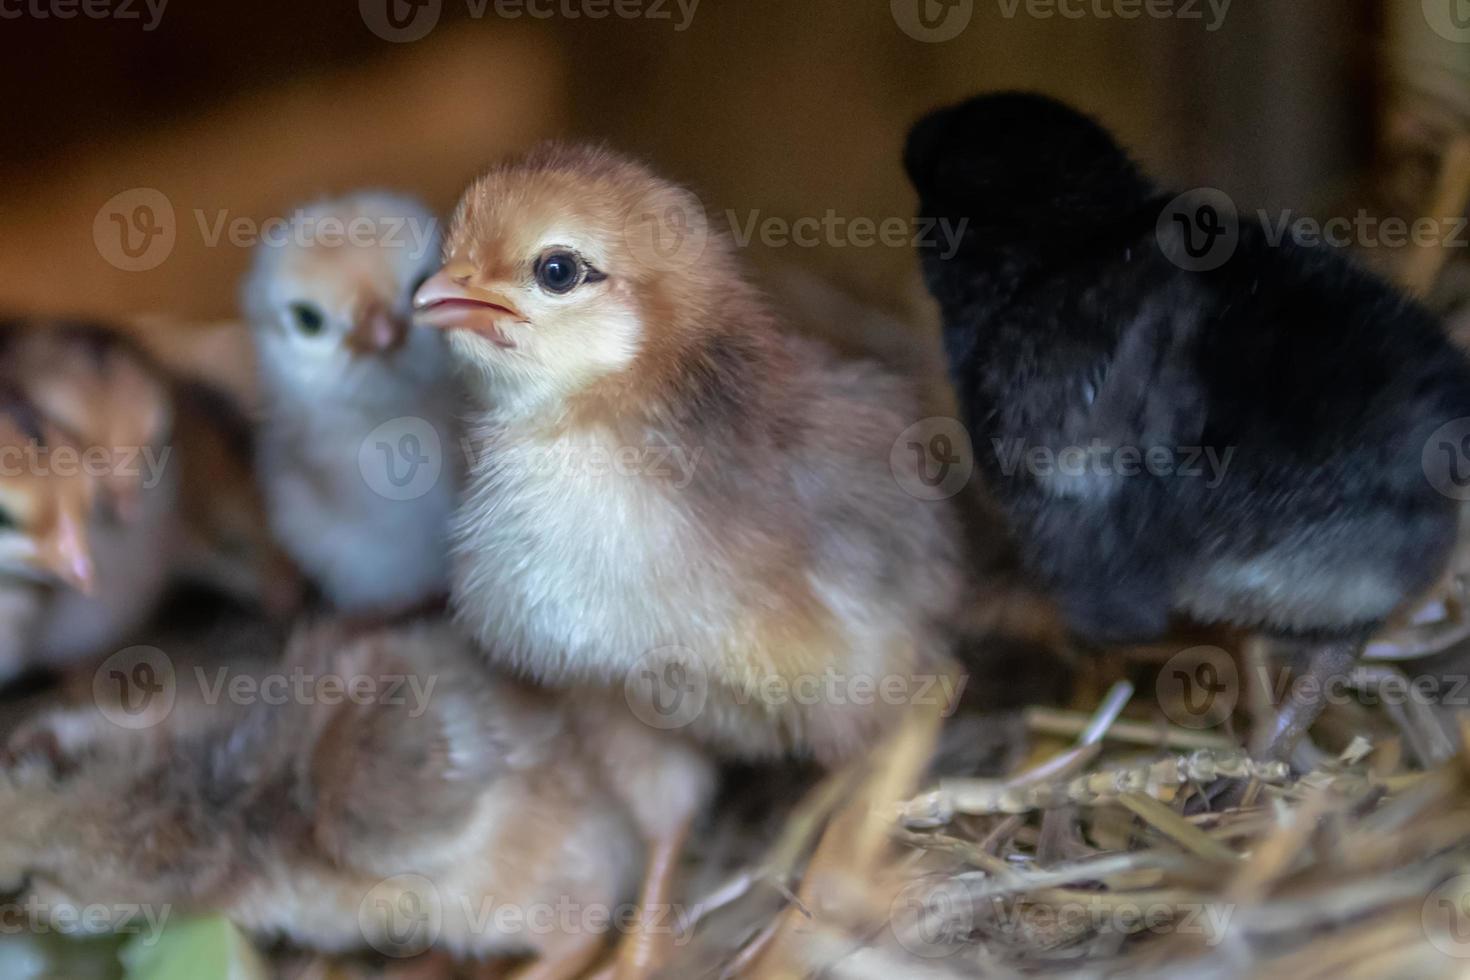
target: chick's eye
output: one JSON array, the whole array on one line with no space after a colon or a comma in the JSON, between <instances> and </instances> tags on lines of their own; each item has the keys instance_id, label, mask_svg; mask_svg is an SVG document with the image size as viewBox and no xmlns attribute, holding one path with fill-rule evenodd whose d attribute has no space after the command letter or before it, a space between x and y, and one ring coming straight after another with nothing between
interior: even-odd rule
<instances>
[{"instance_id":1,"label":"chick's eye","mask_svg":"<svg viewBox=\"0 0 1470 980\"><path fill-rule=\"evenodd\" d=\"M538 284L544 289L553 293L562 294L570 291L580 282L583 272L583 264L576 254L564 251L554 251L546 254L538 261L535 272Z\"/></svg>"},{"instance_id":2,"label":"chick's eye","mask_svg":"<svg viewBox=\"0 0 1470 980\"><path fill-rule=\"evenodd\" d=\"M325 318L320 309L310 303L293 303L290 307L290 312L293 324L300 333L306 336L316 336L321 333L325 325Z\"/></svg>"}]
</instances>

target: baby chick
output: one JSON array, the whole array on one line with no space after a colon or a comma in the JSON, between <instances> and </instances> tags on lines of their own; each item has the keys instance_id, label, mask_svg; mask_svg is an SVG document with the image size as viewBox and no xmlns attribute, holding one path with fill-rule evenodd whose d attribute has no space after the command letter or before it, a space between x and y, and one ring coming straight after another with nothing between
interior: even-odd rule
<instances>
[{"instance_id":1,"label":"baby chick","mask_svg":"<svg viewBox=\"0 0 1470 980\"><path fill-rule=\"evenodd\" d=\"M95 571L87 530L96 494L96 483L79 470L53 473L43 465L46 451L62 446L77 450L66 434L38 412L33 403L15 385L0 382L0 624L0 680L16 675L26 666L51 595L57 586L88 592L95 584Z\"/></svg>"},{"instance_id":2,"label":"baby chick","mask_svg":"<svg viewBox=\"0 0 1470 980\"><path fill-rule=\"evenodd\" d=\"M0 679L6 679L33 664L59 665L92 655L121 640L145 621L166 589L173 536L171 509L177 489L172 481L163 481L132 522L104 518L97 503L104 490L83 462L88 446L44 416L25 394L10 386L0 428L0 603L7 611L0 647Z\"/></svg>"},{"instance_id":3,"label":"baby chick","mask_svg":"<svg viewBox=\"0 0 1470 980\"><path fill-rule=\"evenodd\" d=\"M1195 264L1229 227L1213 201L1169 215L1172 193L1156 188L1097 122L1036 94L981 96L924 118L909 136L904 163L920 197L919 214L962 234L954 251L936 236L920 250L926 283L942 308L949 365L988 483L1011 518L1028 568L1053 590L1076 633L1103 643L1155 639L1173 614L1260 631L1312 650L1308 669L1320 681L1348 670L1361 644L1400 604L1434 582L1457 533L1457 503L1426 480L1425 449L1437 428L1470 414L1470 368L1430 317L1402 294L1330 250L1271 244L1261 223L1241 215L1233 255ZM1294 700L1256 740L1260 750L1284 754L1321 706Z\"/></svg>"},{"instance_id":4,"label":"baby chick","mask_svg":"<svg viewBox=\"0 0 1470 980\"><path fill-rule=\"evenodd\" d=\"M175 739L95 740L61 777L35 759L23 760L0 786L8 827L0 846L0 878L26 885L52 906L140 902L171 906L175 914L215 911L263 938L283 937L311 949L330 952L366 949L402 956L431 946L459 957L529 954L539 957L526 974L545 979L579 975L604 945L609 922L630 893L639 858L638 842L624 811L608 795L598 768L568 732L559 706L540 693L486 671L457 632L442 621L424 620L386 630L354 632L330 623L297 633L279 670L258 678L261 697L247 707L221 702L214 725L187 724Z\"/></svg>"},{"instance_id":5,"label":"baby chick","mask_svg":"<svg viewBox=\"0 0 1470 980\"><path fill-rule=\"evenodd\" d=\"M9 322L0 333L0 370L55 430L27 449L25 474L16 478L16 492L27 492L35 500L60 494L55 507L69 508L76 554L72 561L88 573L54 577L39 588L35 582L9 582L9 590L39 611L19 633L13 664L67 664L119 643L150 616L168 586L176 539L174 510L178 497L178 476L169 465L168 438L173 416L167 381L120 335L88 322ZM88 486L86 510L74 488Z\"/></svg>"},{"instance_id":6,"label":"baby chick","mask_svg":"<svg viewBox=\"0 0 1470 980\"><path fill-rule=\"evenodd\" d=\"M438 259L437 220L416 202L384 194L364 193L298 210L284 233L264 239L244 288L244 308L255 332L265 414L259 468L274 531L285 549L337 609L357 613L382 613L417 607L447 591L447 527L459 481L458 400L442 335L410 325L410 296Z\"/></svg>"},{"instance_id":7,"label":"baby chick","mask_svg":"<svg viewBox=\"0 0 1470 980\"><path fill-rule=\"evenodd\" d=\"M703 218L697 199L631 161L592 147L545 146L490 171L466 192L453 219L444 267L416 293L420 322L444 329L480 405L472 420L476 462L456 525L455 606L494 656L546 683L623 685L628 673L674 661L708 677L709 702L688 729L723 751L748 757L803 752L833 764L863 747L884 727L883 712L869 705L761 701L761 683L832 672L873 677L915 671L942 658L937 624L955 596L956 558L947 509L909 496L889 471L890 448L917 411L905 385L873 364L840 364L825 348L787 334L744 276L728 241L712 233L694 260L665 264L637 243L640 210L677 209L695 223Z\"/></svg>"},{"instance_id":8,"label":"baby chick","mask_svg":"<svg viewBox=\"0 0 1470 980\"><path fill-rule=\"evenodd\" d=\"M252 438L248 426L227 399L202 384L182 381L159 366L138 346L109 326L80 321L6 321L0 331L0 374L11 391L12 418L30 419L36 426L11 432L0 474L13 501L11 522L23 542L53 533L52 526L30 520L31 511L54 512L64 519L53 530L66 533L68 567L40 578L8 576L0 584L4 604L11 609L2 676L27 663L61 664L117 648L151 616L171 583L190 582L243 599L284 608L282 563L265 528L264 510L248 470Z\"/></svg>"},{"instance_id":9,"label":"baby chick","mask_svg":"<svg viewBox=\"0 0 1470 980\"><path fill-rule=\"evenodd\" d=\"M167 376L153 368L144 354L114 330L81 321L11 323L0 334L0 353L6 373L15 378L39 409L62 427L114 457L126 456L135 465L121 465L122 458L112 458L98 478L104 504L124 520L139 518L144 484L144 469L135 462L145 450L158 455L174 420Z\"/></svg>"},{"instance_id":10,"label":"baby chick","mask_svg":"<svg viewBox=\"0 0 1470 980\"><path fill-rule=\"evenodd\" d=\"M494 659L549 685L611 689L659 726L669 753L687 752L679 737L691 734L718 753L749 758L801 753L834 764L869 746L902 710L897 698L823 696L823 679L877 683L939 672L945 655L938 624L956 595L957 550L946 507L908 495L890 470L890 451L900 433L920 417L906 385L873 364L841 363L823 346L787 334L744 274L727 239L704 231L704 214L693 194L604 149L550 144L493 169L466 190L447 236L445 265L414 297L420 322L445 330L477 404L470 417L474 464L455 524L454 606ZM681 827L700 804L695 763L682 755L672 764L681 805L664 807L663 826L643 825L665 867ZM645 217L693 237L650 242ZM647 908L659 891L653 875L643 897Z\"/></svg>"}]
</instances>

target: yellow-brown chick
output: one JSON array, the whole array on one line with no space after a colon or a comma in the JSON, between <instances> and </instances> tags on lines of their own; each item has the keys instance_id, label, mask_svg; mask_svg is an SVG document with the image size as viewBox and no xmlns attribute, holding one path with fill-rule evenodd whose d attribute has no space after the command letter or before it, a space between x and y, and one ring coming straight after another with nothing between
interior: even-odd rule
<instances>
[{"instance_id":1,"label":"yellow-brown chick","mask_svg":"<svg viewBox=\"0 0 1470 980\"><path fill-rule=\"evenodd\" d=\"M596 148L547 146L490 171L464 193L447 239L445 266L416 293L419 321L443 328L480 404L472 420L475 467L456 522L455 608L493 656L546 683L625 686L641 714L663 712L667 684L696 686L703 705L677 725L722 753L750 757L805 754L833 764L868 746L897 713L915 675L939 672L946 655L940 625L957 595L957 543L946 503L918 499L917 458L898 437L921 417L906 384L872 363L840 363L826 348L788 334L745 277L727 238L709 231L697 199L636 163Z\"/></svg>"},{"instance_id":2,"label":"yellow-brown chick","mask_svg":"<svg viewBox=\"0 0 1470 980\"><path fill-rule=\"evenodd\" d=\"M61 777L35 759L20 763L0 785L7 830L0 844L0 880L25 882L51 906L146 902L182 914L213 910L260 937L284 937L306 948L328 952L373 949L394 956L436 948L458 957L526 954L538 957L531 976L574 977L599 953L633 888L640 848L626 813L608 794L603 776L566 725L560 706L545 695L483 669L460 634L440 619L363 633L328 624L299 631L278 670L254 678L259 697L248 706L219 701L214 725L201 725L194 710L175 738L92 739Z\"/></svg>"},{"instance_id":3,"label":"yellow-brown chick","mask_svg":"<svg viewBox=\"0 0 1470 980\"><path fill-rule=\"evenodd\" d=\"M603 691L599 712L633 714L644 722L642 777L660 787L659 806L635 807L643 833L655 846L642 900L646 911L667 901L672 860L711 780L695 749L750 759L803 754L834 765L870 746L914 699L939 696L948 666L941 623L957 595L958 544L946 503L921 499L918 461L899 436L922 417L906 384L872 363L841 363L827 348L787 333L744 275L728 239L711 232L697 198L631 161L595 147L545 146L487 172L461 198L446 242L444 267L415 294L418 321L445 330L477 406L469 421L472 469L455 524L454 608L492 658L548 685ZM631 947L619 961L620 977L645 976L660 953Z\"/></svg>"}]
</instances>

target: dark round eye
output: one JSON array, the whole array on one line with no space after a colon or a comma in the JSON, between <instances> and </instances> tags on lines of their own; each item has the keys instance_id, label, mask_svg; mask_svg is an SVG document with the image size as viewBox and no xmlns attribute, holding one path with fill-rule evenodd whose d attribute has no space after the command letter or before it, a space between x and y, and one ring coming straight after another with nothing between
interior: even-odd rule
<instances>
[{"instance_id":1,"label":"dark round eye","mask_svg":"<svg viewBox=\"0 0 1470 980\"><path fill-rule=\"evenodd\" d=\"M570 252L558 250L546 253L538 262L535 271L537 283L548 292L560 294L568 292L580 282L584 269L583 263L578 256Z\"/></svg>"},{"instance_id":2,"label":"dark round eye","mask_svg":"<svg viewBox=\"0 0 1470 980\"><path fill-rule=\"evenodd\" d=\"M325 325L325 318L320 309L309 303L300 302L291 304L290 310L294 324L301 334L308 336L315 336L321 333Z\"/></svg>"}]
</instances>

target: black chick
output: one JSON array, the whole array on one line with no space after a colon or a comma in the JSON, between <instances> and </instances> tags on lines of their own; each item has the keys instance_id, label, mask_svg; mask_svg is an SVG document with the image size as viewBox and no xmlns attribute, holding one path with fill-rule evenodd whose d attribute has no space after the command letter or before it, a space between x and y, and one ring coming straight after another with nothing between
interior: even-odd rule
<instances>
[{"instance_id":1,"label":"black chick","mask_svg":"<svg viewBox=\"0 0 1470 980\"><path fill-rule=\"evenodd\" d=\"M1272 243L1260 222L1205 207L1180 208L1174 194L1157 189L1099 124L1042 95L983 95L924 117L909 135L904 164L920 196L920 216L959 238L929 234L920 248L924 278L943 311L945 348L982 473L1011 520L1028 569L1055 593L1074 632L1102 644L1157 639L1174 613L1300 642L1319 681L1349 669L1362 643L1405 599L1430 586L1446 560L1457 530L1457 503L1428 480L1426 444L1441 426L1470 414L1470 367L1429 315L1402 294L1330 249ZM1283 755L1321 708L1318 702L1284 707L1272 731L1258 733L1258 748Z\"/></svg>"}]
</instances>

